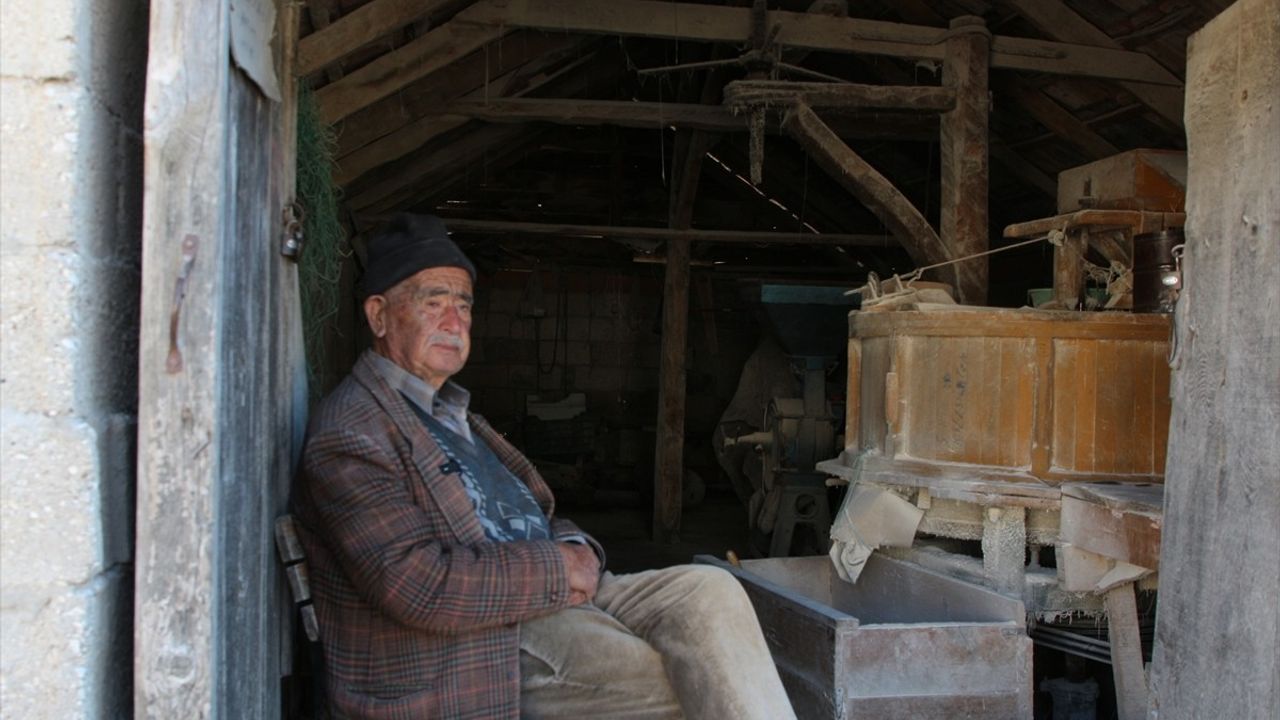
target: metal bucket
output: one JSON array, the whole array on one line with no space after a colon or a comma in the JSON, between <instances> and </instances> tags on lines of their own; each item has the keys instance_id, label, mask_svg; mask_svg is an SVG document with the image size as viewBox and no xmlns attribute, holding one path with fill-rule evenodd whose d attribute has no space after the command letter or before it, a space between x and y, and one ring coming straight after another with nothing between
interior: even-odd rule
<instances>
[{"instance_id":1,"label":"metal bucket","mask_svg":"<svg viewBox=\"0 0 1280 720\"><path fill-rule=\"evenodd\" d=\"M1182 286L1181 272L1175 256L1174 248L1185 243L1182 228L1170 228L1159 232L1143 234L1134 236L1134 289L1133 312L1172 313Z\"/></svg>"}]
</instances>

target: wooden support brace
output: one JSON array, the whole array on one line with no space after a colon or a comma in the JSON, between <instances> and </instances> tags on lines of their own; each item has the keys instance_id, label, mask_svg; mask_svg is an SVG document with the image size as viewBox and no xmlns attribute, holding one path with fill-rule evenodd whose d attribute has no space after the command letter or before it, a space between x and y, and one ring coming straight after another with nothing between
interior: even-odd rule
<instances>
[{"instance_id":1,"label":"wooden support brace","mask_svg":"<svg viewBox=\"0 0 1280 720\"><path fill-rule=\"evenodd\" d=\"M948 256L937 234L911 202L882 175L852 150L806 105L800 103L788 111L783 121L783 130L798 141L814 161L877 216L899 240L917 264L928 264L945 261Z\"/></svg>"},{"instance_id":2,"label":"wooden support brace","mask_svg":"<svg viewBox=\"0 0 1280 720\"><path fill-rule=\"evenodd\" d=\"M1120 720L1142 720L1147 717L1148 699L1148 689L1144 667L1133 583L1125 583L1106 592L1104 599L1108 622L1112 667L1116 690L1117 713Z\"/></svg>"},{"instance_id":3,"label":"wooden support brace","mask_svg":"<svg viewBox=\"0 0 1280 720\"><path fill-rule=\"evenodd\" d=\"M929 86L903 86L746 80L729 82L724 88L724 104L729 107L740 108L758 105L776 105L787 106L799 102L814 108L827 108L940 112L953 109L956 95L952 88Z\"/></svg>"}]
</instances>

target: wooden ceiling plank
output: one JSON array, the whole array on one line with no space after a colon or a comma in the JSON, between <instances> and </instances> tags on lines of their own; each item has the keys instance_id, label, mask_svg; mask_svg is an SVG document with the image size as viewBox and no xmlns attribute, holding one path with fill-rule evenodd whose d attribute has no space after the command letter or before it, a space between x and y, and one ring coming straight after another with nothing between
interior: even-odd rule
<instances>
[{"instance_id":1,"label":"wooden ceiling plank","mask_svg":"<svg viewBox=\"0 0 1280 720\"><path fill-rule=\"evenodd\" d=\"M427 76L480 49L516 28L505 26L489 26L468 22L464 16L473 11L487 7L491 0L482 0L478 4L460 13L447 23L349 73L339 80L318 90L316 96L322 119L332 124L396 92L410 83Z\"/></svg>"},{"instance_id":2,"label":"wooden ceiling plank","mask_svg":"<svg viewBox=\"0 0 1280 720\"><path fill-rule=\"evenodd\" d=\"M593 0L498 0L468 9L469 20L497 27L522 27L559 31L743 44L749 40L751 23L749 8L642 0L610 0L607 4ZM888 22L773 10L768 15L769 24L779 27L776 43L781 46L840 53L857 53L942 61L947 29ZM1147 55L1126 50L996 35L992 41L991 67L1176 85L1181 84Z\"/></svg>"},{"instance_id":3,"label":"wooden ceiling plank","mask_svg":"<svg viewBox=\"0 0 1280 720\"><path fill-rule=\"evenodd\" d=\"M760 105L786 106L795 102L801 102L812 108L851 109L867 109L940 112L951 110L955 106L956 94L954 89L936 86L908 86L748 80L728 82L724 90L724 104L729 107Z\"/></svg>"},{"instance_id":4,"label":"wooden ceiling plank","mask_svg":"<svg viewBox=\"0 0 1280 720\"><path fill-rule=\"evenodd\" d=\"M298 76L307 76L328 66L373 41L436 11L455 0L372 0L330 24L316 24L317 30L299 40L296 58L295 71Z\"/></svg>"},{"instance_id":5,"label":"wooden ceiling plank","mask_svg":"<svg viewBox=\"0 0 1280 720\"><path fill-rule=\"evenodd\" d=\"M1044 172L1016 152L993 137L989 147L990 156L999 162L1046 196L1056 201L1057 193L1057 184L1055 179Z\"/></svg>"},{"instance_id":6,"label":"wooden ceiling plank","mask_svg":"<svg viewBox=\"0 0 1280 720\"><path fill-rule=\"evenodd\" d=\"M494 147L517 139L526 128L522 125L496 125L482 127L440 147L430 147L397 163L387 166L383 176L361 187L349 200L348 205L357 210L367 208L395 193L422 181L424 177L437 173L450 173L472 162Z\"/></svg>"},{"instance_id":7,"label":"wooden ceiling plank","mask_svg":"<svg viewBox=\"0 0 1280 720\"><path fill-rule=\"evenodd\" d=\"M343 119L338 140L338 157L342 158L380 138L395 132L414 120L478 88L487 97L502 95L501 88L517 75L522 66L549 57L559 57L583 46L582 40L572 37L550 35L533 31L519 31L503 38L496 49L489 46L451 65L448 73L437 73L414 82L393 95L377 102Z\"/></svg>"},{"instance_id":8,"label":"wooden ceiling plank","mask_svg":"<svg viewBox=\"0 0 1280 720\"><path fill-rule=\"evenodd\" d=\"M384 165L427 145L431 141L465 124L469 118L451 113L443 115L425 115L399 130L371 143L359 151L339 160L339 169L333 180L344 188L357 178L377 167ZM545 72L536 72L525 78L519 86L518 94L534 91L590 62L594 56L587 55ZM490 102L482 99L488 92L488 88L482 87L474 90L459 102L472 102L484 105ZM588 82L585 76L574 78L574 86L561 88L572 91ZM522 70L518 69L494 81L497 86L505 85L507 80ZM534 61L530 64L542 66L559 63L557 58L551 63Z\"/></svg>"},{"instance_id":9,"label":"wooden ceiling plank","mask_svg":"<svg viewBox=\"0 0 1280 720\"><path fill-rule=\"evenodd\" d=\"M1080 148L1092 161L1120 153L1119 149L1039 89L1017 81L1011 81L1000 84L1000 90L1009 94L1015 101L1043 126Z\"/></svg>"},{"instance_id":10,"label":"wooden ceiling plank","mask_svg":"<svg viewBox=\"0 0 1280 720\"><path fill-rule=\"evenodd\" d=\"M310 0L306 5L308 16L316 32L331 26L338 7L337 0ZM330 83L342 77L343 70L340 64L334 63L326 69L326 77Z\"/></svg>"},{"instance_id":11,"label":"wooden ceiling plank","mask_svg":"<svg viewBox=\"0 0 1280 720\"><path fill-rule=\"evenodd\" d=\"M1059 0L1004 0L1045 35L1060 41L1085 44L1108 49L1122 48L1119 43ZM1182 81L1173 73L1144 55L1157 70L1156 85L1129 81L1137 78L1122 80L1121 85L1159 115L1178 129L1183 129L1183 97Z\"/></svg>"}]
</instances>

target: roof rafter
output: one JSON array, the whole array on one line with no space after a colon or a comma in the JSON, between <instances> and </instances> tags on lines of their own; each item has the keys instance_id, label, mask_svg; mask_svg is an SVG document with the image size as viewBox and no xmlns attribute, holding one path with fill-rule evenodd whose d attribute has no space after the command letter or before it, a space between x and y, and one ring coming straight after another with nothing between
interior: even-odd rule
<instances>
[{"instance_id":1,"label":"roof rafter","mask_svg":"<svg viewBox=\"0 0 1280 720\"><path fill-rule=\"evenodd\" d=\"M747 8L641 0L611 0L607 4L590 0L484 0L466 11L468 22L484 23L497 28L523 27L557 31L652 37L698 41L744 43L750 38L751 10ZM768 24L779 27L775 42L781 46L841 53L860 53L942 61L948 29L784 11L769 11ZM1126 50L1005 36L992 37L990 67L1163 84L1181 85L1149 56Z\"/></svg>"}]
</instances>

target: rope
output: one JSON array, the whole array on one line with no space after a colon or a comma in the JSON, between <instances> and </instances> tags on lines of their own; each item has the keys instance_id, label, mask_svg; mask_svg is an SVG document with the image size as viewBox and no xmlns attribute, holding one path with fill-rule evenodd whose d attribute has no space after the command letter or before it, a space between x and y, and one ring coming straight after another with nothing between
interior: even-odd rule
<instances>
[{"instance_id":1,"label":"rope","mask_svg":"<svg viewBox=\"0 0 1280 720\"><path fill-rule=\"evenodd\" d=\"M908 283L920 278L925 271L931 270L1002 252L1024 246L1048 240L1052 242L1055 231L1051 232L1041 237L1034 238L1006 246L961 257L917 268L903 276Z\"/></svg>"}]
</instances>

